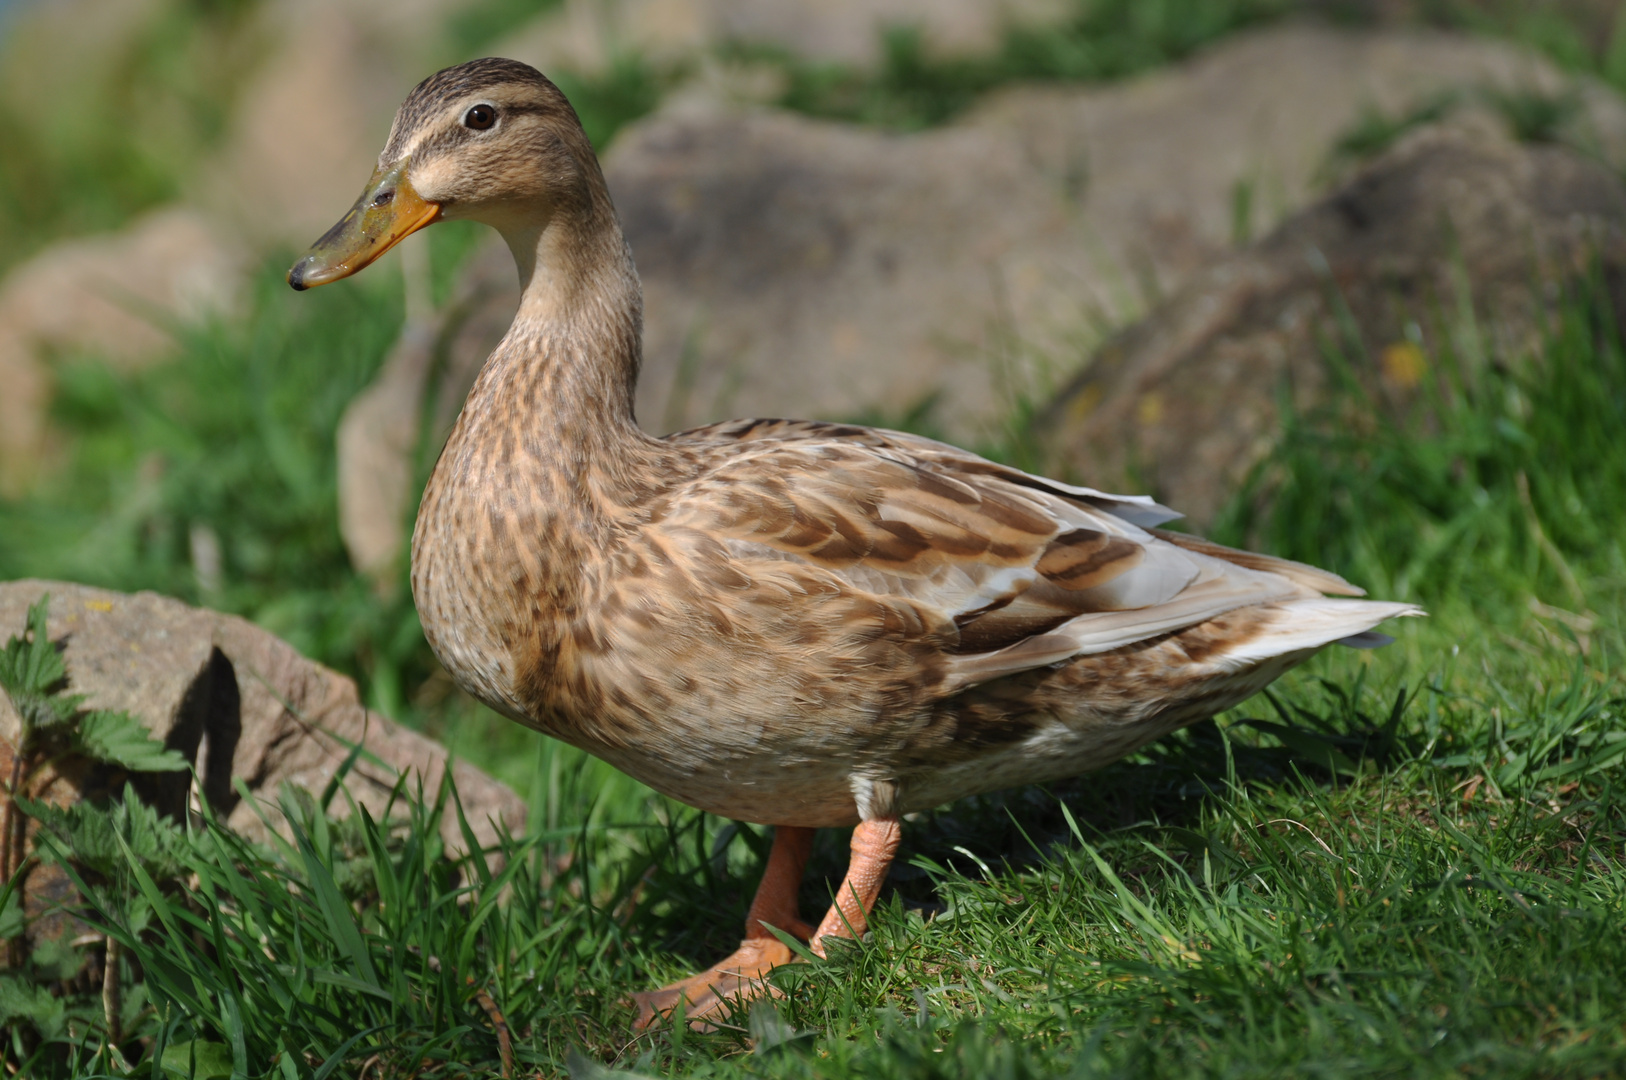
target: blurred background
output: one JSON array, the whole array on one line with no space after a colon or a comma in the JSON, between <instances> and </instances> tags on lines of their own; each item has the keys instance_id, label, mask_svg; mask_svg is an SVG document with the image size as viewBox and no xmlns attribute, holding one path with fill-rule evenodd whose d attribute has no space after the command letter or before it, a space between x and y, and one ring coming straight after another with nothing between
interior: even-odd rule
<instances>
[{"instance_id":1,"label":"blurred background","mask_svg":"<svg viewBox=\"0 0 1626 1080\"><path fill-rule=\"evenodd\" d=\"M424 645L405 582L406 537L423 481L469 382L518 301L511 261L476 226L445 224L412 239L363 276L302 296L282 283L291 258L346 210L368 176L399 100L430 71L484 54L534 63L566 90L600 152L649 295L641 422L659 432L739 415L817 416L906 427L1099 486L1146 490L1191 513L1191 527L1334 567L1384 597L1424 601L1438 616L1409 648L1434 655L1478 626L1477 647L1510 650L1507 641L1598 658L1618 646L1622 566L1622 373L1615 324L1626 223L1626 22L1617 3L1581 0L0 0L0 578L47 577L167 594L248 617L360 682L364 699L545 801L533 736L484 713L452 686Z\"/></svg>"}]
</instances>

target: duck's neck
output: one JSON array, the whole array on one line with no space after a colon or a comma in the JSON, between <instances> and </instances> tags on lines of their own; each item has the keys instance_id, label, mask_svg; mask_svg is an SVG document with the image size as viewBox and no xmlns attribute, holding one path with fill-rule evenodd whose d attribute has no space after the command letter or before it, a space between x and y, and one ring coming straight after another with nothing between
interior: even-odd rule
<instances>
[{"instance_id":1,"label":"duck's neck","mask_svg":"<svg viewBox=\"0 0 1626 1080\"><path fill-rule=\"evenodd\" d=\"M478 376L425 491L413 541L413 585L427 629L439 619L456 626L458 595L486 588L480 582L524 580L528 595L545 595L554 609L571 609L571 596L582 588L581 573L609 543L617 522L638 511L654 483L669 472L662 465L664 444L643 434L634 420L633 397L640 353L641 293L631 259L606 198L602 217L556 215L540 229L503 229L520 265L524 292L515 321ZM479 617L503 619L497 611Z\"/></svg>"},{"instance_id":2,"label":"duck's neck","mask_svg":"<svg viewBox=\"0 0 1626 1080\"><path fill-rule=\"evenodd\" d=\"M643 434L634 420L633 398L640 355L642 290L606 193L580 212L551 215L543 225L501 229L519 264L523 290L516 320L480 373L424 493L413 541L412 582L425 633L449 672L482 700L511 716L537 716L535 697L549 677L553 657L592 590L592 574L617 529L670 474L666 445Z\"/></svg>"},{"instance_id":3,"label":"duck's neck","mask_svg":"<svg viewBox=\"0 0 1626 1080\"><path fill-rule=\"evenodd\" d=\"M509 477L515 482L555 489L546 494L565 502L620 502L632 496L657 444L641 432L634 417L634 395L641 354L642 294L632 259L606 195L601 190L578 209L554 214L543 223L502 229L521 273L522 298L514 323L485 366L470 393L453 440L464 453L482 448L500 459L484 462L487 483L502 483L499 473L507 464L526 474Z\"/></svg>"},{"instance_id":4,"label":"duck's neck","mask_svg":"<svg viewBox=\"0 0 1626 1080\"><path fill-rule=\"evenodd\" d=\"M551 439L577 449L613 452L620 446L645 442L635 422L633 401L641 355L642 293L631 256L606 196L575 212L555 214L547 223L503 230L520 272L522 295L514 323L487 365L489 379L482 376L480 390L512 401L523 400L535 426L547 429ZM484 404L471 394L469 410Z\"/></svg>"}]
</instances>

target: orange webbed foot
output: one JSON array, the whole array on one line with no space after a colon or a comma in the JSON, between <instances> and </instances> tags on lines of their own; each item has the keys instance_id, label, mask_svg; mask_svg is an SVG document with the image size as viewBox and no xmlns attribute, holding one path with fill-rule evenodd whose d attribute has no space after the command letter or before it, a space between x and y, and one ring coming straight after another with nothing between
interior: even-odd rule
<instances>
[{"instance_id":1,"label":"orange webbed foot","mask_svg":"<svg viewBox=\"0 0 1626 1080\"><path fill-rule=\"evenodd\" d=\"M725 1003L781 993L764 979L767 972L796 958L791 949L764 929L771 924L809 942L814 955L825 956L825 938L861 936L900 842L901 826L895 815L863 820L853 831L849 869L834 902L817 929L806 925L795 913L795 891L811 846L811 829L778 828L765 875L747 920L748 936L733 955L707 970L661 989L632 995L639 1014L634 1026L639 1032L673 1013L683 1001L686 1022L697 1030L717 1030L706 1019L726 1012Z\"/></svg>"},{"instance_id":2,"label":"orange webbed foot","mask_svg":"<svg viewBox=\"0 0 1626 1080\"><path fill-rule=\"evenodd\" d=\"M683 1000L685 1021L694 1030L711 1031L717 1029L706 1020L720 1016L728 1010L725 1003L781 994L765 978L768 971L796 959L790 948L775 938L747 938L734 954L708 969L656 990L632 994L638 1013L633 1027L640 1032L670 1016ZM804 924L795 929L806 932L812 929Z\"/></svg>"}]
</instances>

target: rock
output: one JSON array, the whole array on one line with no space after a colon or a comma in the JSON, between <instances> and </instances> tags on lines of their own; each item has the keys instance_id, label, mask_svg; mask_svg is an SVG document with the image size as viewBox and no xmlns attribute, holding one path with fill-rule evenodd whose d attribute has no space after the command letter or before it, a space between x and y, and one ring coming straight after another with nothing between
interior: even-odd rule
<instances>
[{"instance_id":1,"label":"rock","mask_svg":"<svg viewBox=\"0 0 1626 1080\"><path fill-rule=\"evenodd\" d=\"M940 54L986 53L998 47L1007 24L1033 25L1058 21L1072 10L1066 0L820 0L797 2L782 0L567 0L560 9L504 41L502 52L547 69L563 67L583 74L598 74L610 68L618 54L633 53L661 64L675 64L726 44L769 46L807 60L867 67L879 61L884 32L893 27L919 30L927 47Z\"/></svg>"},{"instance_id":2,"label":"rock","mask_svg":"<svg viewBox=\"0 0 1626 1080\"><path fill-rule=\"evenodd\" d=\"M518 302L517 274L507 247L492 236L462 277L455 297L440 312L431 312L426 301L411 303L412 293L427 294L427 280L418 291L409 288L408 317L399 338L373 382L346 407L337 432L337 479L340 531L352 564L386 590L394 584L410 530L409 511L415 505L414 468L420 439L427 437L436 447L446 439L477 371L511 324ZM422 248L402 245L410 283L427 275Z\"/></svg>"},{"instance_id":3,"label":"rock","mask_svg":"<svg viewBox=\"0 0 1626 1080\"><path fill-rule=\"evenodd\" d=\"M606 172L647 290L645 368L637 405L645 426L662 431L737 415L900 418L931 402L936 423L951 439L983 439L1099 339L1097 327L1123 325L1252 232L1263 232L1307 200L1327 169L1334 141L1372 107L1400 114L1449 90L1492 86L1544 94L1575 86L1590 137L1626 160L1626 105L1599 87L1570 83L1543 60L1511 46L1431 32L1343 32L1311 26L1286 26L1229 39L1186 64L1113 87L1016 89L997 96L959 124L916 135L895 135L689 99L625 131L606 158Z\"/></svg>"},{"instance_id":4,"label":"rock","mask_svg":"<svg viewBox=\"0 0 1626 1080\"><path fill-rule=\"evenodd\" d=\"M671 110L622 136L606 162L608 179L647 292L645 365L637 401L644 425L663 431L736 415L854 417L870 410L894 418L935 397L941 418L961 436L1000 413L1009 388L998 349L1028 331L1076 327L1086 315L1075 277L1089 266L1085 230L1067 196L1015 154L1013 141L995 131L963 127L903 137L775 113L745 112L699 106Z\"/></svg>"},{"instance_id":5,"label":"rock","mask_svg":"<svg viewBox=\"0 0 1626 1080\"><path fill-rule=\"evenodd\" d=\"M353 567L383 585L395 580L401 557L405 554L406 514L412 494L413 466L420 437L423 396L435 353L436 338L432 326L409 321L371 384L347 404L336 433L337 496L340 534Z\"/></svg>"},{"instance_id":6,"label":"rock","mask_svg":"<svg viewBox=\"0 0 1626 1080\"><path fill-rule=\"evenodd\" d=\"M1574 95L1574 113L1563 133L1619 165L1626 165L1626 103L1608 86L1568 76L1535 52L1511 44L1445 32L1408 29L1361 31L1308 24L1287 24L1236 35L1205 50L1188 63L1117 85L1084 90L1059 86L1019 88L995 95L966 121L1015 135L1023 158L1058 184L1077 184L1091 228L1126 276L1144 266L1164 294L1209 257L1265 233L1337 179L1334 146L1366 119L1394 122L1451 94L1462 98L1444 117L1471 127L1484 123L1486 92L1551 99Z\"/></svg>"},{"instance_id":7,"label":"rock","mask_svg":"<svg viewBox=\"0 0 1626 1080\"><path fill-rule=\"evenodd\" d=\"M1434 357L1449 349L1469 370L1489 359L1518 360L1537 344L1540 316L1598 256L1610 281L1626 268L1626 186L1610 168L1561 147L1519 145L1483 132L1422 130L1251 248L1200 273L1155 312L1108 343L1039 420L1063 469L1110 487L1135 470L1139 485L1202 525L1212 518L1251 467L1268 452L1279 425L1277 395L1285 390L1300 413L1326 401L1334 385L1325 350L1334 341L1375 400L1399 412L1411 405Z\"/></svg>"},{"instance_id":8,"label":"rock","mask_svg":"<svg viewBox=\"0 0 1626 1080\"><path fill-rule=\"evenodd\" d=\"M47 438L45 411L51 389L50 362L56 358L91 355L125 370L153 362L174 345L169 327L230 311L241 286L244 260L240 251L195 211L175 206L149 214L117 233L62 242L14 269L0 285L0 418L0 492L16 492L32 474Z\"/></svg>"},{"instance_id":9,"label":"rock","mask_svg":"<svg viewBox=\"0 0 1626 1080\"><path fill-rule=\"evenodd\" d=\"M445 748L362 707L353 681L302 657L289 645L243 619L193 607L152 593L124 594L67 583L25 580L0 583L0 643L23 630L28 606L50 593L49 636L64 641L71 691L88 695L86 707L128 711L146 723L155 737L193 762L200 780L196 792L187 773L152 774L143 778L143 796L166 813L182 815L192 799L203 798L234 829L253 838L265 836L256 807L240 800L232 781L241 780L273 822L281 817L275 798L284 783L320 794L358 742L368 753L356 761L344 784L355 802L380 819L398 775L411 771L427 793L436 792L449 759ZM493 844L500 828L522 831L526 806L512 791L465 762L451 766L468 821L481 844ZM9 701L0 693L0 742L15 746L18 721ZM454 851L465 847L455 816L443 823L442 837ZM341 815L347 808L342 797L331 805Z\"/></svg>"},{"instance_id":10,"label":"rock","mask_svg":"<svg viewBox=\"0 0 1626 1080\"><path fill-rule=\"evenodd\" d=\"M1253 234L1267 232L1328 182L1334 142L1366 113L1400 117L1454 89L1578 95L1572 134L1626 162L1626 107L1602 86L1572 82L1532 53L1494 42L1424 31L1353 32L1293 24L1237 36L1174 68L1110 87L1018 88L997 94L958 125L906 137L726 105L691 94L624 133L604 163L646 290L646 348L637 409L644 425L657 433L741 414L897 421L928 402L936 425L952 438L976 443L1028 401L1043 400L1057 378L1102 339L1098 328L1125 325ZM503 245L491 243L462 275L463 298L444 314L438 337L442 364L413 366L419 379L436 378L434 439L442 438L481 362L506 329L518 299L513 266ZM409 492L399 483L412 451L401 439L374 434L342 466L375 552L401 551ZM398 398L413 409L408 425L373 414L369 428L412 430L423 393L403 394L397 374L385 374L369 413ZM1447 118L1467 130L1501 123L1480 107L1458 109Z\"/></svg>"}]
</instances>

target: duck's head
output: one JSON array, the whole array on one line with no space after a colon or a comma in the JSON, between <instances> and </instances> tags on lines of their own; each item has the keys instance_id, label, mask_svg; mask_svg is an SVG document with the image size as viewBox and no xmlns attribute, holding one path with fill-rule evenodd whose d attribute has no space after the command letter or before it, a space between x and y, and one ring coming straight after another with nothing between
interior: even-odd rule
<instances>
[{"instance_id":1,"label":"duck's head","mask_svg":"<svg viewBox=\"0 0 1626 1080\"><path fill-rule=\"evenodd\" d=\"M420 83L400 106L378 165L358 202L289 270L288 283L299 291L355 274L410 234L436 221L462 218L478 220L496 227L513 243L518 235L539 233L560 210L589 212L604 186L595 155L575 113L559 89L534 68L515 60L480 59L443 70Z\"/></svg>"}]
</instances>

